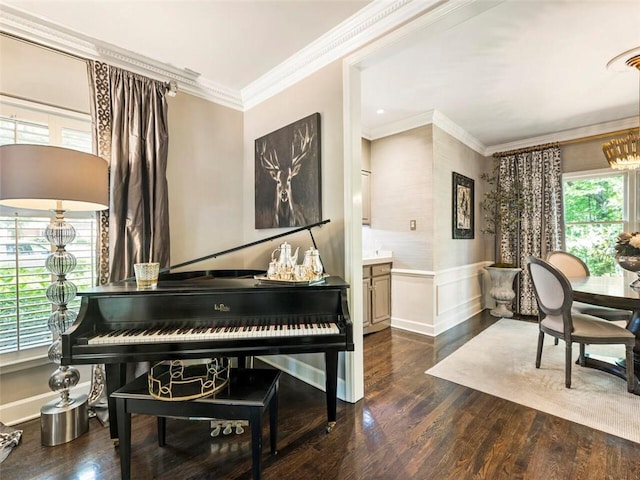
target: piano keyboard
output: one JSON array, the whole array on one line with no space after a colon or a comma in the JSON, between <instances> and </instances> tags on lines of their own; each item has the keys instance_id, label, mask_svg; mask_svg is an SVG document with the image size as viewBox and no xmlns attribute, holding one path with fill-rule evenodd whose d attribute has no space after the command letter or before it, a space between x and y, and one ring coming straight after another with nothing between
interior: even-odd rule
<instances>
[{"instance_id":1,"label":"piano keyboard","mask_svg":"<svg viewBox=\"0 0 640 480\"><path fill-rule=\"evenodd\" d=\"M117 330L103 333L88 339L88 345L158 343L242 339L289 337L340 334L340 330L334 322L317 320L302 321L297 318L293 321L277 323L265 320L252 323L244 320L222 325L195 327L179 327L175 326L146 329L129 329Z\"/></svg>"}]
</instances>

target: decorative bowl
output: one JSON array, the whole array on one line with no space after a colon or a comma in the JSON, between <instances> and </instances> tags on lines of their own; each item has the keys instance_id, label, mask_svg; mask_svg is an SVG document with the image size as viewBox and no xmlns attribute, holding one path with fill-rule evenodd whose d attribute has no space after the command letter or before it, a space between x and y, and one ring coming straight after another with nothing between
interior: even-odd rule
<instances>
[{"instance_id":1,"label":"decorative bowl","mask_svg":"<svg viewBox=\"0 0 640 480\"><path fill-rule=\"evenodd\" d=\"M638 275L638 279L637 279L630 284L631 287L636 288L640 288L640 256L629 256L617 255L615 258L620 267L628 271L634 272Z\"/></svg>"}]
</instances>

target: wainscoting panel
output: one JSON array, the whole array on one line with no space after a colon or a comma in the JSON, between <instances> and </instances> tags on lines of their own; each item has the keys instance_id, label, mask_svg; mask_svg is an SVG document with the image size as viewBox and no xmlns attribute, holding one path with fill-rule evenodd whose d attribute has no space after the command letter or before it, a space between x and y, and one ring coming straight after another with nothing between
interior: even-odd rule
<instances>
[{"instance_id":1,"label":"wainscoting panel","mask_svg":"<svg viewBox=\"0 0 640 480\"><path fill-rule=\"evenodd\" d=\"M489 262L482 262L436 272L410 270L392 269L392 327L432 336L440 334L471 317L485 308L484 293L484 267Z\"/></svg>"},{"instance_id":2,"label":"wainscoting panel","mask_svg":"<svg viewBox=\"0 0 640 480\"><path fill-rule=\"evenodd\" d=\"M444 270L436 274L436 302L435 336L471 317L483 309L484 272L483 268L487 262L482 262Z\"/></svg>"},{"instance_id":3,"label":"wainscoting panel","mask_svg":"<svg viewBox=\"0 0 640 480\"><path fill-rule=\"evenodd\" d=\"M435 335L433 322L435 309L433 292L434 278L433 272L416 270L392 269L392 314L391 325L397 328L431 336Z\"/></svg>"}]
</instances>

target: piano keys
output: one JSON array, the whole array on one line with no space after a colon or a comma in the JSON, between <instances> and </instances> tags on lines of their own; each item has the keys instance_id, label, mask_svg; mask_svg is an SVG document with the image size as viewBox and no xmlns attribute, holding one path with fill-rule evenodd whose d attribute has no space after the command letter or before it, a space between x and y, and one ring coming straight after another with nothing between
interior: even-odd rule
<instances>
[{"instance_id":1,"label":"piano keys","mask_svg":"<svg viewBox=\"0 0 640 480\"><path fill-rule=\"evenodd\" d=\"M155 327L144 329L124 329L101 333L86 339L78 339L78 344L98 345L113 344L137 344L171 342L183 342L217 340L253 339L258 338L289 337L317 335L340 335L340 330L329 315L325 320L314 316L302 317L293 316L288 318L284 317L265 317L253 319L236 319L217 325L211 325L195 327L183 327L177 326Z\"/></svg>"},{"instance_id":2,"label":"piano keys","mask_svg":"<svg viewBox=\"0 0 640 480\"><path fill-rule=\"evenodd\" d=\"M327 431L332 430L336 420L338 351L354 351L353 334L347 299L348 284L338 277L329 275L324 283L315 285L263 285L253 278L254 271L202 271L161 274L156 290L137 290L133 279L101 286L78 293L83 298L76 322L62 336L62 365L105 363L107 395L124 385L126 362L205 358L216 356L238 357L303 353L324 353L326 370ZM112 439L117 437L114 402L108 398Z\"/></svg>"}]
</instances>

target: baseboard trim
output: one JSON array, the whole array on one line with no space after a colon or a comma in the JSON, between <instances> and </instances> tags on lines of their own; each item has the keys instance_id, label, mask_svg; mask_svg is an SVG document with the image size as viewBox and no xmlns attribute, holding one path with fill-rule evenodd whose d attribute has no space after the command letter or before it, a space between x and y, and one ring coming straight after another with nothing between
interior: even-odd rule
<instances>
[{"instance_id":1,"label":"baseboard trim","mask_svg":"<svg viewBox=\"0 0 640 480\"><path fill-rule=\"evenodd\" d=\"M54 392L48 392L37 395L6 404L0 406L0 421L6 425L13 426L39 417L42 406L60 396ZM72 391L72 395L88 394L90 389L90 382L85 382L76 386Z\"/></svg>"},{"instance_id":2,"label":"baseboard trim","mask_svg":"<svg viewBox=\"0 0 640 480\"><path fill-rule=\"evenodd\" d=\"M325 373L323 370L300 361L292 356L286 355L279 355L277 356L261 356L257 357L262 361L289 374L294 377L324 392L326 380ZM338 377L337 396L340 400L346 401L346 387L344 379Z\"/></svg>"}]
</instances>

